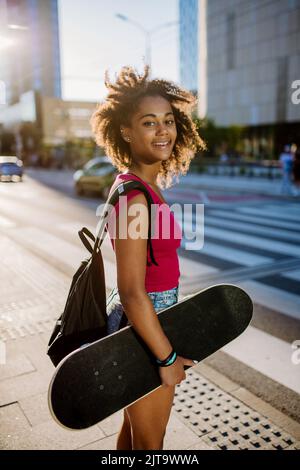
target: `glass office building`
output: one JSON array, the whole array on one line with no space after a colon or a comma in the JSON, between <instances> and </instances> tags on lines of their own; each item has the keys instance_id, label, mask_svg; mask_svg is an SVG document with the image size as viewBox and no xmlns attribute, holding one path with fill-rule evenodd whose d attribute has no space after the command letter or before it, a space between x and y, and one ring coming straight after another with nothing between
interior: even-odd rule
<instances>
[{"instance_id":1,"label":"glass office building","mask_svg":"<svg viewBox=\"0 0 300 470\"><path fill-rule=\"evenodd\" d=\"M196 92L198 85L198 0L179 0L180 39L180 79L181 85L191 91Z\"/></svg>"},{"instance_id":2,"label":"glass office building","mask_svg":"<svg viewBox=\"0 0 300 470\"><path fill-rule=\"evenodd\" d=\"M18 102L22 94L32 90L46 96L61 97L61 81L58 14L57 0L6 0L7 24L20 26L24 29L9 29L8 33L13 43L5 52L1 72L6 85L6 96L8 105Z\"/></svg>"},{"instance_id":3,"label":"glass office building","mask_svg":"<svg viewBox=\"0 0 300 470\"><path fill-rule=\"evenodd\" d=\"M296 95L295 82L300 79L300 0L210 0L205 2L206 30L206 49L207 113L219 126L239 125L246 126L253 137L261 138L261 142L269 135L276 135L275 147L279 149L285 143L297 142L300 146L300 105L295 102ZM198 87L202 86L199 80ZM199 0L199 5L204 3Z\"/></svg>"}]
</instances>

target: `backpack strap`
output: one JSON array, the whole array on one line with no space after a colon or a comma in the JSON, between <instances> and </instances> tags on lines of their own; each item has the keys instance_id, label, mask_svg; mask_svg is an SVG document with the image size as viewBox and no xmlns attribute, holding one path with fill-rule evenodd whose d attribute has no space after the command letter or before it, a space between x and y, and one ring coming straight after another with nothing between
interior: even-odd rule
<instances>
[{"instance_id":1,"label":"backpack strap","mask_svg":"<svg viewBox=\"0 0 300 470\"><path fill-rule=\"evenodd\" d=\"M93 249L94 249L87 237L90 238L95 244L95 240L96 240L93 234L85 227L83 227L79 232L78 230L78 234L82 242L87 249L92 255L93 253Z\"/></svg>"},{"instance_id":2,"label":"backpack strap","mask_svg":"<svg viewBox=\"0 0 300 470\"><path fill-rule=\"evenodd\" d=\"M96 240L94 246L94 253L100 248L103 241L107 232L107 219L112 211L112 206L114 207L119 201L120 195L126 195L130 190L137 189L144 193L147 201L148 210L149 218L148 237L147 244L149 247L151 262L147 262L147 266L150 266L153 262L157 267L158 265L154 257L152 244L151 239L152 231L151 208L151 204L155 204L154 203L153 199L149 192L146 188L141 182L134 180L129 180L123 182L115 188L115 189L108 199L103 209L102 213L100 217L100 226Z\"/></svg>"}]
</instances>

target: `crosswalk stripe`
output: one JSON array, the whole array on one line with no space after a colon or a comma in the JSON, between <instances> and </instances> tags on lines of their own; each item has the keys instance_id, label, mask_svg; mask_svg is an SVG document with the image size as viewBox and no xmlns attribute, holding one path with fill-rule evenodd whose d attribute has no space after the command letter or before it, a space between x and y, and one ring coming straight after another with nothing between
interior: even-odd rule
<instances>
[{"instance_id":1,"label":"crosswalk stripe","mask_svg":"<svg viewBox=\"0 0 300 470\"><path fill-rule=\"evenodd\" d=\"M277 229L273 232L270 231L270 229L255 225L252 223L238 222L223 220L219 220L221 219L216 217L210 216L205 217L206 226L211 224L215 225L219 225L225 228L231 229L240 232L241 230L245 230L249 233L253 233L259 235L265 236L268 238L273 235L284 240L294 242L292 241L299 242L299 234L292 233L282 229Z\"/></svg>"},{"instance_id":2,"label":"crosswalk stripe","mask_svg":"<svg viewBox=\"0 0 300 470\"><path fill-rule=\"evenodd\" d=\"M287 213L298 214L300 220L300 207L293 204L294 205L289 205L285 204L284 207L284 212ZM266 204L268 205L263 206L272 210L278 211L283 209L283 207L282 205Z\"/></svg>"},{"instance_id":3,"label":"crosswalk stripe","mask_svg":"<svg viewBox=\"0 0 300 470\"><path fill-rule=\"evenodd\" d=\"M271 228L278 227L287 229L298 230L300 235L300 221L298 226L296 223L291 223L278 220L269 220L263 219L259 217L237 213L219 210L211 210L209 213L210 215L217 216L221 218L238 220L239 221L243 221L251 223L258 224L258 227L263 226ZM256 214L259 215L259 209Z\"/></svg>"},{"instance_id":4,"label":"crosswalk stripe","mask_svg":"<svg viewBox=\"0 0 300 470\"><path fill-rule=\"evenodd\" d=\"M238 283L239 286L245 289L248 294L259 304L273 310L277 311L282 314L293 317L294 318L300 320L300 296L281 290L277 288L265 285L257 281L248 280L250 281L243 281Z\"/></svg>"},{"instance_id":5,"label":"crosswalk stripe","mask_svg":"<svg viewBox=\"0 0 300 470\"><path fill-rule=\"evenodd\" d=\"M206 275L213 274L219 272L219 269L215 268L204 263L198 262L199 261L194 261L184 256L179 256L180 272L183 277L188 278L192 278L199 275Z\"/></svg>"},{"instance_id":6,"label":"crosswalk stripe","mask_svg":"<svg viewBox=\"0 0 300 470\"><path fill-rule=\"evenodd\" d=\"M294 280L295 280L300 282L300 270L292 270L292 271L285 273L281 274L281 276ZM299 290L299 296L300 294L300 288Z\"/></svg>"},{"instance_id":7,"label":"crosswalk stripe","mask_svg":"<svg viewBox=\"0 0 300 470\"><path fill-rule=\"evenodd\" d=\"M278 210L270 209L265 209L261 208L259 211L259 215L262 217L266 217L274 219L285 220L289 221L290 222L294 221L296 222L300 222L300 218L298 215L292 214L287 214L280 212L279 214L279 208ZM238 207L235 209L239 212L258 215L258 212L256 208L250 207Z\"/></svg>"},{"instance_id":8,"label":"crosswalk stripe","mask_svg":"<svg viewBox=\"0 0 300 470\"><path fill-rule=\"evenodd\" d=\"M291 358L293 350L290 344L282 340L254 327L249 326L243 334L235 340L224 347L222 350L238 360L251 367L257 371L296 392L300 394L300 374L298 373L297 366L293 364Z\"/></svg>"},{"instance_id":9,"label":"crosswalk stripe","mask_svg":"<svg viewBox=\"0 0 300 470\"><path fill-rule=\"evenodd\" d=\"M235 232L209 227L205 227L204 239L205 241L205 236L209 236L220 239L220 244L222 244L222 240L227 240L234 243L235 242L240 244L245 245L245 250L247 250L247 246L264 249L272 252L285 254L287 255L300 256L300 246L293 245L273 240L271 241L261 237L256 237L252 235L247 235Z\"/></svg>"},{"instance_id":10,"label":"crosswalk stripe","mask_svg":"<svg viewBox=\"0 0 300 470\"><path fill-rule=\"evenodd\" d=\"M198 252L219 258L223 260L234 261L247 266L253 266L270 262L272 260L271 256L270 258L258 255L253 254L246 251L242 251L234 248L228 247L226 245L225 249L224 246L210 242L205 241L203 249Z\"/></svg>"}]
</instances>

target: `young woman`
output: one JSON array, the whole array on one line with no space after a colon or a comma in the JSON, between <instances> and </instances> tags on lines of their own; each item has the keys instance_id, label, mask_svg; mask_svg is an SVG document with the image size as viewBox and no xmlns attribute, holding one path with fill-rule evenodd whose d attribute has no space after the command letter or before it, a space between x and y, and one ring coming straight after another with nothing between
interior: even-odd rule
<instances>
[{"instance_id":1,"label":"young woman","mask_svg":"<svg viewBox=\"0 0 300 470\"><path fill-rule=\"evenodd\" d=\"M116 79L115 83L111 83L106 75L107 98L99 106L91 119L96 142L105 149L112 162L120 172L112 186L111 191L124 180L135 179L141 182L149 191L155 204L164 205L169 209L170 237L166 240L159 229L152 241L152 245L156 264L149 262L147 237L143 236L136 238L131 235L129 226L135 217L129 215L130 209L135 204L141 204L146 209L140 212L140 224L144 230L144 235L148 233L148 215L146 198L140 190L131 190L127 196L127 215L126 238L119 237L119 205L116 206L116 224L115 237L112 242L115 251L117 268L117 286L110 294L107 306L109 317L108 323L109 333L119 330L128 321L150 349L157 361L162 386L124 410L124 421L117 442L117 450L135 450L162 449L164 437L173 402L175 386L185 379L184 366L194 365L192 358L184 358L177 355L161 327L156 313L162 309L172 305L178 301L179 267L177 249L180 245L180 228L159 189L170 186L174 177L187 172L196 149L204 147L190 116L195 102L194 95L170 82L163 80L150 80L148 66L142 75L138 75L132 67L123 67Z\"/></svg>"}]
</instances>

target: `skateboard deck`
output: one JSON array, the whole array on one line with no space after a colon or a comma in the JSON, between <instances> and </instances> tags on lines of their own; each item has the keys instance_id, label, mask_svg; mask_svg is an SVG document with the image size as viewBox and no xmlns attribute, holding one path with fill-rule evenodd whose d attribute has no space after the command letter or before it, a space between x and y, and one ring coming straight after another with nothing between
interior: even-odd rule
<instances>
[{"instance_id":1,"label":"skateboard deck","mask_svg":"<svg viewBox=\"0 0 300 470\"><path fill-rule=\"evenodd\" d=\"M57 367L49 387L48 396L49 408L54 419L65 427L73 429L83 429L91 426L133 403L158 388L161 384L158 368L150 351L130 325L121 330L73 352L63 359ZM158 315L162 327L178 355L194 360L201 361L240 335L249 324L252 317L253 305L247 293L239 287L228 284L221 284L203 290L180 301L176 304L161 311Z\"/></svg>"}]
</instances>

